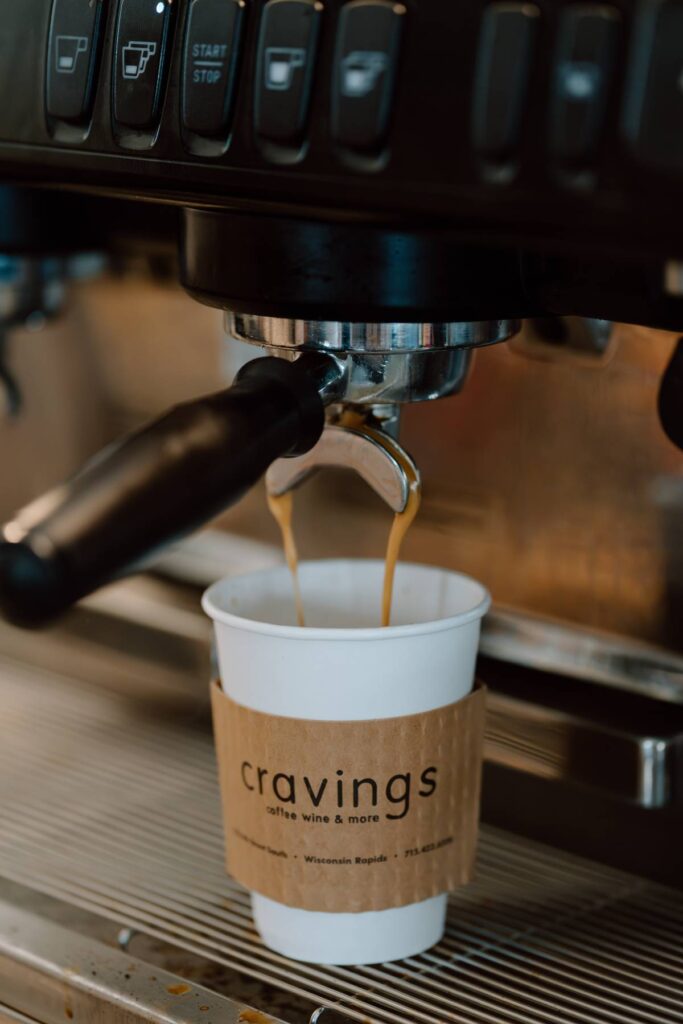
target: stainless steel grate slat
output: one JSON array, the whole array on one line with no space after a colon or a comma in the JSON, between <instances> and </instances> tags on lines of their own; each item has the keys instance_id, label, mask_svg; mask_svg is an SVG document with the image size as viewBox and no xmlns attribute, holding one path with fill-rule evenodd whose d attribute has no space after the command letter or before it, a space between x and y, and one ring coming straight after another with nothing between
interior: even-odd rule
<instances>
[{"instance_id":1,"label":"stainless steel grate slat","mask_svg":"<svg viewBox=\"0 0 683 1024\"><path fill-rule=\"evenodd\" d=\"M165 713L156 716L133 700L8 663L0 665L0 875L164 940L321 1005L333 1006L352 1019L388 1024L671 1024L683 1021L683 897L680 893L490 828L483 829L477 882L452 897L447 934L440 945L425 955L400 963L352 969L295 964L263 948L252 925L247 894L223 873L222 831L211 739L196 723Z\"/></svg>"}]
</instances>

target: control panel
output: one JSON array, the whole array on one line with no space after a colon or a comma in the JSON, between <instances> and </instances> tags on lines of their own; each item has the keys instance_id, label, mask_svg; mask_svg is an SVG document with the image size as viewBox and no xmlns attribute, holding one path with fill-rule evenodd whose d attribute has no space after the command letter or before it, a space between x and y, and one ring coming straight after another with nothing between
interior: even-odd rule
<instances>
[{"instance_id":1,"label":"control panel","mask_svg":"<svg viewBox=\"0 0 683 1024\"><path fill-rule=\"evenodd\" d=\"M624 240L677 257L683 255L683 53L683 0L467 0L81 0L23 0L0 5L0 179L89 186L106 192L167 197L182 202L295 208L454 225L476 238L482 228L502 238L530 237L549 242L622 246Z\"/></svg>"}]
</instances>

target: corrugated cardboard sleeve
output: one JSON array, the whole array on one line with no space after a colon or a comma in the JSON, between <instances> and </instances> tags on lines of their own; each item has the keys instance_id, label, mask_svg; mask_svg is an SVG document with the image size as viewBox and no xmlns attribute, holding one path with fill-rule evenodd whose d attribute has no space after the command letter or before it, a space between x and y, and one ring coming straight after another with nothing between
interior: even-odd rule
<instances>
[{"instance_id":1,"label":"corrugated cardboard sleeve","mask_svg":"<svg viewBox=\"0 0 683 1024\"><path fill-rule=\"evenodd\" d=\"M225 831L227 870L247 888L290 906L316 911L357 912L407 905L453 889L471 879L476 848L486 689L479 684L469 696L452 705L416 715L366 721L325 721L294 719L261 713L236 704L213 682L211 692Z\"/></svg>"}]
</instances>

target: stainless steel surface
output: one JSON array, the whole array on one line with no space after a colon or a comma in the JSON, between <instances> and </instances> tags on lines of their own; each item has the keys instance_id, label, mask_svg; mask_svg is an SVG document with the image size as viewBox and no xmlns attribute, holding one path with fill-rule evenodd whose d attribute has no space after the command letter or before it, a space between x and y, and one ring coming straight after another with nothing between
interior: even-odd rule
<instances>
[{"instance_id":1,"label":"stainless steel surface","mask_svg":"<svg viewBox=\"0 0 683 1024\"><path fill-rule=\"evenodd\" d=\"M138 933L133 928L121 928L117 935L117 946L123 951L127 950L132 940Z\"/></svg>"},{"instance_id":2,"label":"stainless steel surface","mask_svg":"<svg viewBox=\"0 0 683 1024\"><path fill-rule=\"evenodd\" d=\"M289 320L228 313L225 326L230 337L266 348L273 353L290 357L297 353L324 352L336 355L345 372L344 401L354 403L377 404L425 401L453 394L461 389L467 374L471 348L503 341L519 329L519 321L499 321L446 324L389 324L343 323Z\"/></svg>"},{"instance_id":3,"label":"stainless steel surface","mask_svg":"<svg viewBox=\"0 0 683 1024\"><path fill-rule=\"evenodd\" d=\"M401 411L401 403L385 404L380 403L376 405L368 405L364 406L364 410L368 416L373 418L384 432L397 440L399 440Z\"/></svg>"},{"instance_id":4,"label":"stainless steel surface","mask_svg":"<svg viewBox=\"0 0 683 1024\"><path fill-rule=\"evenodd\" d=\"M211 624L201 612L196 592L187 594L180 588L150 577L135 577L100 591L83 602L54 628L39 635L0 622L0 650L3 656L25 662L40 670L58 670L62 672L160 706L195 706L199 689L203 693L204 680L211 675ZM3 731L0 704L0 736Z\"/></svg>"},{"instance_id":5,"label":"stainless steel surface","mask_svg":"<svg viewBox=\"0 0 683 1024\"><path fill-rule=\"evenodd\" d=\"M36 1024L35 1019L27 1017L27 1016L9 1008L0 1003L0 1024Z\"/></svg>"},{"instance_id":6,"label":"stainless steel surface","mask_svg":"<svg viewBox=\"0 0 683 1024\"><path fill-rule=\"evenodd\" d=\"M449 323L362 323L295 320L234 313L227 313L226 318L226 332L238 340L268 348L319 349L342 353L402 353L431 351L444 348L469 348L490 345L506 340L520 330L521 322L517 320L502 320Z\"/></svg>"},{"instance_id":7,"label":"stainless steel surface","mask_svg":"<svg viewBox=\"0 0 683 1024\"><path fill-rule=\"evenodd\" d=\"M406 470L406 463L410 466L413 479L419 479L419 473L412 460L394 439L376 432L371 436L351 427L328 424L319 442L308 452L301 456L277 460L269 469L266 475L266 490L273 495L281 495L300 485L315 471L324 467L344 468L355 471L385 502L396 513L403 511L408 501L410 486Z\"/></svg>"},{"instance_id":8,"label":"stainless steel surface","mask_svg":"<svg viewBox=\"0 0 683 1024\"><path fill-rule=\"evenodd\" d=\"M495 608L483 623L480 648L482 653L509 663L553 672L573 678L594 682L683 705L683 658L669 651L626 638L589 630L545 617L525 615L510 609Z\"/></svg>"},{"instance_id":9,"label":"stainless steel surface","mask_svg":"<svg viewBox=\"0 0 683 1024\"><path fill-rule=\"evenodd\" d=\"M585 352L599 358L606 358L615 339L614 322L607 320L595 318L572 317L563 319L567 329L565 344L579 352Z\"/></svg>"},{"instance_id":10,"label":"stainless steel surface","mask_svg":"<svg viewBox=\"0 0 683 1024\"><path fill-rule=\"evenodd\" d=\"M351 1018L343 1015L334 1010L323 1007L315 1011L311 1018L310 1024L350 1024Z\"/></svg>"},{"instance_id":11,"label":"stainless steel surface","mask_svg":"<svg viewBox=\"0 0 683 1024\"><path fill-rule=\"evenodd\" d=\"M223 575L244 573L274 567L285 563L282 545L253 540L216 529L207 529L182 540L155 556L149 565L157 572L172 580L188 583L205 589Z\"/></svg>"},{"instance_id":12,"label":"stainless steel surface","mask_svg":"<svg viewBox=\"0 0 683 1024\"><path fill-rule=\"evenodd\" d=\"M347 390L347 376L348 368L342 361L327 353L309 351L299 356L299 361L306 369L307 374L315 383L319 394L324 404L328 405L343 398Z\"/></svg>"},{"instance_id":13,"label":"stainless steel surface","mask_svg":"<svg viewBox=\"0 0 683 1024\"><path fill-rule=\"evenodd\" d=\"M157 967L153 971L142 961L38 916L0 902L0 998L17 1012L45 1024L64 1024L65 1020L86 1021L90 1024L129 1024L134 1021L152 1024L207 1024L212 1021L222 1024L243 1024L249 1020L262 1024L283 1024L279 1019L256 1011Z\"/></svg>"},{"instance_id":14,"label":"stainless steel surface","mask_svg":"<svg viewBox=\"0 0 683 1024\"><path fill-rule=\"evenodd\" d=\"M484 757L486 761L544 779L579 785L646 808L662 808L674 803L683 807L683 795L677 782L683 767L683 719L677 732L648 735L647 729L611 727L587 714L582 715L494 692L489 693Z\"/></svg>"},{"instance_id":15,"label":"stainless steel surface","mask_svg":"<svg viewBox=\"0 0 683 1024\"><path fill-rule=\"evenodd\" d=\"M392 405L403 403L423 402L452 395L460 391L466 379L471 359L471 350L456 348L437 349L402 353L367 352L336 353L335 358L343 369L343 393L338 396L340 401L367 406ZM295 350L270 348L269 353L291 359L301 358Z\"/></svg>"},{"instance_id":16,"label":"stainless steel surface","mask_svg":"<svg viewBox=\"0 0 683 1024\"><path fill-rule=\"evenodd\" d=\"M182 949L309 1001L310 1014L323 1005L353 1020L384 1024L637 1024L683 1021L683 894L644 880L490 828L483 828L476 883L452 895L446 938L426 954L401 963L361 968L323 968L291 962L264 949L253 929L247 894L224 874L219 804L210 731L186 713L176 714L52 675L4 665L0 674L3 740L0 750L0 875Z\"/></svg>"},{"instance_id":17,"label":"stainless steel surface","mask_svg":"<svg viewBox=\"0 0 683 1024\"><path fill-rule=\"evenodd\" d=\"M606 362L615 355L618 345L617 341L618 333L613 322L603 319L579 317L562 317L558 316L527 321L522 335L515 339L514 345L518 349L526 347L531 355L537 347L539 356L542 347L548 348L556 359L580 361L586 365L595 364L600 365Z\"/></svg>"}]
</instances>

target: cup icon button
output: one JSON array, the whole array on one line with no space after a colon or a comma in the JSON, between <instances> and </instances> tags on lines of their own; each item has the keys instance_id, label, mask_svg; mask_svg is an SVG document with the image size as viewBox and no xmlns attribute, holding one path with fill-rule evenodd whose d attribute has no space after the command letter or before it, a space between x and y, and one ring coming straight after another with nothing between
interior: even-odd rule
<instances>
[{"instance_id":1,"label":"cup icon button","mask_svg":"<svg viewBox=\"0 0 683 1024\"><path fill-rule=\"evenodd\" d=\"M290 147L297 151L302 141L308 117L316 58L317 42L324 5L321 0L267 0L264 7L259 36L254 113L254 127L256 136L268 144Z\"/></svg>"},{"instance_id":2,"label":"cup icon button","mask_svg":"<svg viewBox=\"0 0 683 1024\"><path fill-rule=\"evenodd\" d=\"M381 75L386 71L389 62L386 53L375 51L353 51L341 62L341 71L342 81L341 90L343 95L350 98L362 98L373 92Z\"/></svg>"},{"instance_id":3,"label":"cup icon button","mask_svg":"<svg viewBox=\"0 0 683 1024\"><path fill-rule=\"evenodd\" d=\"M288 91L292 86L296 71L304 67L306 55L305 49L299 48L270 47L266 49L265 60L265 85L268 90L275 91Z\"/></svg>"},{"instance_id":4,"label":"cup icon button","mask_svg":"<svg viewBox=\"0 0 683 1024\"><path fill-rule=\"evenodd\" d=\"M84 125L88 120L98 79L98 61L104 22L104 4L99 0L53 0L44 7L52 7L45 67L45 109L51 133L61 131L61 122ZM27 53L20 49L16 56L19 61L26 58ZM20 8L24 5L20 2L15 5Z\"/></svg>"},{"instance_id":5,"label":"cup icon button","mask_svg":"<svg viewBox=\"0 0 683 1024\"><path fill-rule=\"evenodd\" d=\"M151 58L156 54L157 48L156 42L148 41L130 41L122 48L122 72L124 79L133 80L139 79L145 72Z\"/></svg>"},{"instance_id":6,"label":"cup icon button","mask_svg":"<svg viewBox=\"0 0 683 1024\"><path fill-rule=\"evenodd\" d=\"M55 40L56 70L58 74L73 74L76 70L80 56L88 51L90 44L90 40L88 36L66 35L58 35Z\"/></svg>"}]
</instances>

